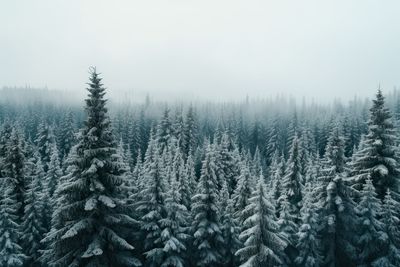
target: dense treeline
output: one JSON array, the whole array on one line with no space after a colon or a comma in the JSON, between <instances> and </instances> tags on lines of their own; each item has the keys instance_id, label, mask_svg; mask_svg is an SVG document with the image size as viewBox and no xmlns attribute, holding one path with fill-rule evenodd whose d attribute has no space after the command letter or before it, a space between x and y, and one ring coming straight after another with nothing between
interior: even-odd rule
<instances>
[{"instance_id":1,"label":"dense treeline","mask_svg":"<svg viewBox=\"0 0 400 267\"><path fill-rule=\"evenodd\" d=\"M107 103L104 88L98 73L93 69L89 80L84 112L74 105L57 105L47 102L17 103L3 100L0 105L0 215L0 266L308 266L400 266L400 174L399 157L400 95L395 91L385 100L380 89L372 102L355 99L346 106L337 101L332 105L303 104L299 107L283 98L220 104L213 103L177 104L153 103L148 97L144 104L125 104Z\"/></svg>"}]
</instances>

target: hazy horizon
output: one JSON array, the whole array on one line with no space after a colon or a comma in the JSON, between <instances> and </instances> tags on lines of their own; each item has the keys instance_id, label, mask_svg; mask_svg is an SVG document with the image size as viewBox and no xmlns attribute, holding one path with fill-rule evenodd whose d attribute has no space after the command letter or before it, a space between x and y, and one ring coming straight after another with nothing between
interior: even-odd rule
<instances>
[{"instance_id":1,"label":"hazy horizon","mask_svg":"<svg viewBox=\"0 0 400 267\"><path fill-rule=\"evenodd\" d=\"M329 101L336 98L347 100L355 96L372 97L379 85L387 92L399 85L400 63L399 47L400 19L396 11L400 9L400 1L334 1L330 2L312 1L293 2L289 1L153 1L149 2L129 1L60 1L40 0L36 1L18 1L2 3L0 13L2 40L0 47L0 86L22 87L26 85L59 90L70 90L75 94L84 94L89 66L97 67L111 96L136 95L142 97L147 94L162 99L197 99L226 101L246 98L271 97L279 94L322 101Z\"/></svg>"}]
</instances>

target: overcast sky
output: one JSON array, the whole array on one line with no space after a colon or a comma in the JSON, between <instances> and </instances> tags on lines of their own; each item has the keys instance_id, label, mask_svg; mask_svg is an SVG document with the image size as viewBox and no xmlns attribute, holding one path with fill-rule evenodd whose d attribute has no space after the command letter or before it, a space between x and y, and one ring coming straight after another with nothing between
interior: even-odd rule
<instances>
[{"instance_id":1,"label":"overcast sky","mask_svg":"<svg viewBox=\"0 0 400 267\"><path fill-rule=\"evenodd\" d=\"M388 91L400 83L400 1L359 0L309 1L264 0L256 1L214 0L210 1L170 0L159 1L145 0L67 0L63 1L53 0L2 0L0 6L0 86L20 86L47 87L52 89L83 90L88 74L88 67L94 64L103 75L104 82L112 94L121 93L135 96L147 92L153 95L176 97L203 97L215 99L239 99L247 94L254 97L274 95L280 93L296 96L313 96L317 99L348 98L354 95L372 96L379 84Z\"/></svg>"}]
</instances>

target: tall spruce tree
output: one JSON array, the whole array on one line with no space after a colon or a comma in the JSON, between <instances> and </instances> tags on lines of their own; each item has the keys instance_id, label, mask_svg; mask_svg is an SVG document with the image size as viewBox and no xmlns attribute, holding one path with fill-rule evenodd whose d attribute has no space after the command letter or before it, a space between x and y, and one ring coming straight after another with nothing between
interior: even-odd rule
<instances>
[{"instance_id":1,"label":"tall spruce tree","mask_svg":"<svg viewBox=\"0 0 400 267\"><path fill-rule=\"evenodd\" d=\"M24 152L22 148L20 135L15 127L11 132L10 136L6 144L5 153L6 153L2 163L2 167L1 171L3 177L8 178L8 185L13 192L14 195L18 204L18 210L16 215L18 216L17 223L21 223L24 212L25 204L26 183L25 174L25 157Z\"/></svg>"},{"instance_id":2,"label":"tall spruce tree","mask_svg":"<svg viewBox=\"0 0 400 267\"><path fill-rule=\"evenodd\" d=\"M23 251L19 244L19 241L21 237L21 234L18 223L18 212L20 205L17 201L16 195L13 187L8 185L12 184L11 178L7 177L0 182L0 187L2 194L0 194L0 265L6 267L15 267L24 266L26 256Z\"/></svg>"},{"instance_id":3,"label":"tall spruce tree","mask_svg":"<svg viewBox=\"0 0 400 267\"><path fill-rule=\"evenodd\" d=\"M199 181L196 194L192 199L192 223L193 245L196 252L195 255L195 265L203 267L208 266L217 266L222 263L223 243L223 239L220 220L218 202L217 173L216 174L217 169L215 165L215 152L210 144L207 148L206 156L203 163L200 180Z\"/></svg>"},{"instance_id":4,"label":"tall spruce tree","mask_svg":"<svg viewBox=\"0 0 400 267\"><path fill-rule=\"evenodd\" d=\"M356 193L351 187L346 178L346 164L344 140L339 125L335 125L328 140L326 151L322 163L322 169L317 178L316 185L313 192L313 196L317 205L318 219L319 227L318 232L321 238L321 246L324 257L323 262L323 266L328 266L349 265L348 261L355 253L353 243L351 239L351 234L354 230L355 220L354 208L355 204L352 198Z\"/></svg>"},{"instance_id":5,"label":"tall spruce tree","mask_svg":"<svg viewBox=\"0 0 400 267\"><path fill-rule=\"evenodd\" d=\"M383 216L381 203L378 197L371 179L367 178L361 192L361 199L356 208L357 216L357 230L355 234L357 243L357 265L362 266L369 266L383 254L382 249L388 241L388 237L385 231L383 222L379 220Z\"/></svg>"},{"instance_id":6,"label":"tall spruce tree","mask_svg":"<svg viewBox=\"0 0 400 267\"><path fill-rule=\"evenodd\" d=\"M220 217L221 224L221 228L223 236L224 241L223 262L223 266L229 267L230 266L236 266L238 262L237 258L235 255L236 251L241 247L241 243L239 239L240 229L238 222L234 215L235 211L234 206L234 201L229 195L227 183L225 183L220 193L220 201L221 219Z\"/></svg>"},{"instance_id":7,"label":"tall spruce tree","mask_svg":"<svg viewBox=\"0 0 400 267\"><path fill-rule=\"evenodd\" d=\"M384 254L378 259L374 261L373 267L384 266L391 267L400 266L400 205L398 201L394 200L391 196L390 190L388 190L383 203L383 211L382 222L384 223L385 231L388 236L388 240Z\"/></svg>"},{"instance_id":8,"label":"tall spruce tree","mask_svg":"<svg viewBox=\"0 0 400 267\"><path fill-rule=\"evenodd\" d=\"M34 171L30 173L29 178L30 181L27 190L25 211L21 227L22 229L21 243L24 251L28 258L25 264L28 266L40 266L39 258L40 256L40 250L44 248L41 242L47 231L47 226L48 222L46 222L47 217L51 216L51 211L45 209L46 199L44 195L45 193L43 186L43 167L39 157L36 159L30 159L27 164L29 168L33 169Z\"/></svg>"},{"instance_id":9,"label":"tall spruce tree","mask_svg":"<svg viewBox=\"0 0 400 267\"><path fill-rule=\"evenodd\" d=\"M60 151L60 158L63 159L67 156L72 147L75 143L76 141L74 123L74 119L73 114L71 110L69 110L64 116L64 118L61 125L61 131L58 142L59 143Z\"/></svg>"},{"instance_id":10,"label":"tall spruce tree","mask_svg":"<svg viewBox=\"0 0 400 267\"><path fill-rule=\"evenodd\" d=\"M301 207L302 195L302 190L303 184L302 186L303 177L301 173L300 156L300 152L299 141L296 134L292 143L292 147L290 152L290 156L288 162L287 161L286 174L282 180L282 191L287 197L290 204L290 212L293 216L297 218L295 220L298 224L300 215L299 211Z\"/></svg>"},{"instance_id":11,"label":"tall spruce tree","mask_svg":"<svg viewBox=\"0 0 400 267\"><path fill-rule=\"evenodd\" d=\"M283 252L288 243L284 235L280 233L274 208L268 200L263 177L260 177L249 204L246 208L245 213L248 214L248 218L244 222L244 230L240 233L240 238L244 244L242 248L237 251L236 254L240 259L242 263L241 267L252 267L275 266L285 266L285 259Z\"/></svg>"},{"instance_id":12,"label":"tall spruce tree","mask_svg":"<svg viewBox=\"0 0 400 267\"><path fill-rule=\"evenodd\" d=\"M385 106L385 101L380 89L375 97L377 98L373 100L373 104L370 110L370 119L368 123L368 133L365 137L362 149L357 152L356 159L353 163L352 178L356 189L361 190L366 179L370 177L375 187L379 197L382 201L388 188L395 198L400 198L400 174L399 161L396 143L396 135L389 110Z\"/></svg>"},{"instance_id":13,"label":"tall spruce tree","mask_svg":"<svg viewBox=\"0 0 400 267\"><path fill-rule=\"evenodd\" d=\"M107 112L104 87L98 74L94 68L90 71L90 79L88 90L89 96L86 100L86 111L88 116L76 148L75 158L70 159L71 172L68 177L64 178L58 193L60 198L64 201L63 205L58 206L53 218L53 230L46 238L50 249L45 251L44 259L48 259L48 264L52 266L128 266L141 265L133 255L133 246L126 241L125 237L130 226L134 223L122 199L125 195L125 167L120 165L119 155L116 154L116 146L111 129L111 124Z\"/></svg>"}]
</instances>

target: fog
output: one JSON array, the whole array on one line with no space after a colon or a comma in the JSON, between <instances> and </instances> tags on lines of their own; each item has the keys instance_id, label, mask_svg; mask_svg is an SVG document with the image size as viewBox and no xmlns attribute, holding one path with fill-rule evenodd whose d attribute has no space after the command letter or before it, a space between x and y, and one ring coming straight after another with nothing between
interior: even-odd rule
<instances>
[{"instance_id":1,"label":"fog","mask_svg":"<svg viewBox=\"0 0 400 267\"><path fill-rule=\"evenodd\" d=\"M379 85L387 91L400 84L400 37L400 1L231 1L132 1L76 0L70 1L40 0L35 1L3 1L0 5L0 86L28 86L70 91L76 94L83 94L88 75L88 66L96 66L103 75L105 84L112 96L141 98L148 93L155 98L166 99L195 99L230 100L242 99L247 95L255 98L281 94L323 100L337 98L348 99L354 96L371 96Z\"/></svg>"}]
</instances>

